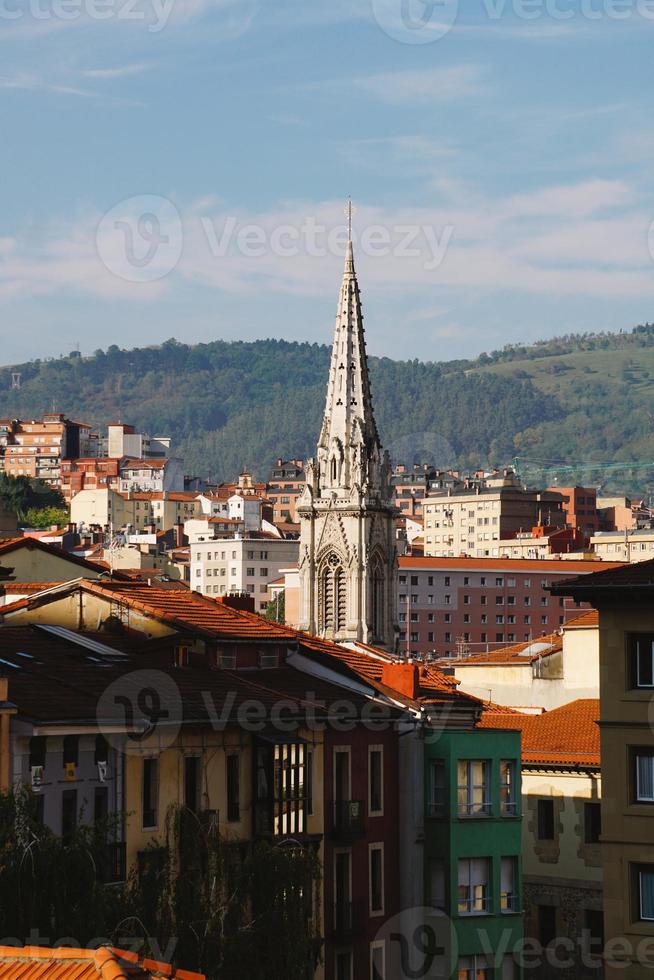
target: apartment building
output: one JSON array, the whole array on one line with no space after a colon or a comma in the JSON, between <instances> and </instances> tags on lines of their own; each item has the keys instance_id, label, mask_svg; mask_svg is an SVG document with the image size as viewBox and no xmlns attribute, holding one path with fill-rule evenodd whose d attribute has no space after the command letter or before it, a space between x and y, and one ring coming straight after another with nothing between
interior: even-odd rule
<instances>
[{"instance_id":1,"label":"apartment building","mask_svg":"<svg viewBox=\"0 0 654 980\"><path fill-rule=\"evenodd\" d=\"M107 428L107 439L102 441L100 453L110 458L119 459L123 457L130 457L138 459L165 459L170 455L171 437L153 437L144 433L139 433L134 426L121 423L110 423Z\"/></svg>"},{"instance_id":2,"label":"apartment building","mask_svg":"<svg viewBox=\"0 0 654 980\"><path fill-rule=\"evenodd\" d=\"M299 541L280 538L268 532L261 531L214 541L195 541L190 544L190 585L193 590L212 596L224 596L234 593L247 593L253 597L256 611L264 611L273 597L270 586L280 575L281 569L297 563L299 555Z\"/></svg>"},{"instance_id":3,"label":"apartment building","mask_svg":"<svg viewBox=\"0 0 654 980\"><path fill-rule=\"evenodd\" d=\"M593 488L577 486L569 487L560 487L556 486L549 488L549 492L562 494L564 498L563 506L567 526L577 529L588 537L597 532L600 526L600 517L597 507L597 489Z\"/></svg>"},{"instance_id":4,"label":"apartment building","mask_svg":"<svg viewBox=\"0 0 654 980\"><path fill-rule=\"evenodd\" d=\"M434 479L437 472L434 467L428 464L414 464L410 466L403 464L398 464L394 467L391 479L391 484L394 490L395 504L403 517L422 517L423 503L429 492L430 484Z\"/></svg>"},{"instance_id":5,"label":"apartment building","mask_svg":"<svg viewBox=\"0 0 654 980\"><path fill-rule=\"evenodd\" d=\"M49 413L37 420L24 421L17 419L0 419L0 469L10 476L25 476L42 480L58 490L61 485L61 461L89 455L96 437L87 423L71 420L61 413Z\"/></svg>"},{"instance_id":6,"label":"apartment building","mask_svg":"<svg viewBox=\"0 0 654 980\"><path fill-rule=\"evenodd\" d=\"M599 699L575 700L538 715L506 712L498 705L485 712L479 727L521 732L522 738L522 847L524 926L527 938L540 944L535 948L551 952L530 958L530 975L570 980L601 977L604 929L602 913L603 889L601 858L601 807L602 783L600 762Z\"/></svg>"},{"instance_id":7,"label":"apartment building","mask_svg":"<svg viewBox=\"0 0 654 980\"><path fill-rule=\"evenodd\" d=\"M562 497L558 492L529 490L524 489L512 471L464 480L432 480L430 493L423 503L424 531L424 556L455 556L496 557L500 556L500 542L537 526L563 527L566 523Z\"/></svg>"},{"instance_id":8,"label":"apartment building","mask_svg":"<svg viewBox=\"0 0 654 980\"><path fill-rule=\"evenodd\" d=\"M552 593L557 596L564 590L580 602L589 602L599 611L600 663L600 720L602 772L603 779L601 848L604 884L605 961L607 976L639 980L650 975L654 964L654 822L652 818L654 802L654 736L652 722L652 693L654 689L654 559L604 571L553 586Z\"/></svg>"},{"instance_id":9,"label":"apartment building","mask_svg":"<svg viewBox=\"0 0 654 980\"><path fill-rule=\"evenodd\" d=\"M180 458L168 457L164 459L126 458L120 459L119 470L119 484L118 489L122 492L136 491L145 492L151 492L184 491L184 483L183 462Z\"/></svg>"},{"instance_id":10,"label":"apartment building","mask_svg":"<svg viewBox=\"0 0 654 980\"><path fill-rule=\"evenodd\" d=\"M570 554L578 558L583 557L592 557L588 548L586 536L574 528L546 527L540 526L524 532L518 532L515 536L499 541L499 557L506 558L520 558L533 559L552 558Z\"/></svg>"},{"instance_id":11,"label":"apartment building","mask_svg":"<svg viewBox=\"0 0 654 980\"><path fill-rule=\"evenodd\" d=\"M452 558L404 556L400 558L396 609L400 630L399 643L401 651L408 655L462 656L494 649L514 643L531 641L560 628L566 621L579 615L579 608L572 597L551 595L548 587L557 582L596 571L599 563L592 561Z\"/></svg>"},{"instance_id":12,"label":"apartment building","mask_svg":"<svg viewBox=\"0 0 654 980\"><path fill-rule=\"evenodd\" d=\"M165 531L202 514L202 506L197 494L187 491L143 492L120 492L109 488L83 489L71 499L71 522L79 527L107 529L112 526L116 532L128 527L136 533L150 530Z\"/></svg>"},{"instance_id":13,"label":"apartment building","mask_svg":"<svg viewBox=\"0 0 654 980\"><path fill-rule=\"evenodd\" d=\"M273 505L273 520L280 523L286 521L292 523L297 522L296 504L304 488L306 481L303 461L298 459L284 460L279 457L271 471L266 488L266 495Z\"/></svg>"},{"instance_id":14,"label":"apartment building","mask_svg":"<svg viewBox=\"0 0 654 980\"><path fill-rule=\"evenodd\" d=\"M599 531L591 537L590 542L591 547L597 556L605 560L627 562L639 562L651 560L654 556L654 527L617 531Z\"/></svg>"}]
</instances>

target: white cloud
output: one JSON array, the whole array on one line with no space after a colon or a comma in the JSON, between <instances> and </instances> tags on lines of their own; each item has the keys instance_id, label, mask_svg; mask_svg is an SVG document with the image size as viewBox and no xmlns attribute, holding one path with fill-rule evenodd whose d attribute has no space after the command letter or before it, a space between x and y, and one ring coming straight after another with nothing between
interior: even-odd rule
<instances>
[{"instance_id":1,"label":"white cloud","mask_svg":"<svg viewBox=\"0 0 654 980\"><path fill-rule=\"evenodd\" d=\"M377 73L367 76L354 79L354 85L389 104L396 105L448 101L478 95L487 89L484 69L475 65L460 65L450 67Z\"/></svg>"},{"instance_id":2,"label":"white cloud","mask_svg":"<svg viewBox=\"0 0 654 980\"><path fill-rule=\"evenodd\" d=\"M104 80L118 79L138 75L155 68L157 66L153 63L136 63L104 68L83 69L80 73L83 77Z\"/></svg>"}]
</instances>

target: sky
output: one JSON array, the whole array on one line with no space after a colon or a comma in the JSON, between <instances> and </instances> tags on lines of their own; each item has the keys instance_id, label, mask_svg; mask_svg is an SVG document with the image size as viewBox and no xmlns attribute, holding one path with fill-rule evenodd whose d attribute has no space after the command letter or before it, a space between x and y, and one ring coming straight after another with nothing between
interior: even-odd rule
<instances>
[{"instance_id":1,"label":"sky","mask_svg":"<svg viewBox=\"0 0 654 980\"><path fill-rule=\"evenodd\" d=\"M182 342L268 338L330 343L343 261L348 196L354 201L353 237L370 353L396 358L451 359L570 332L626 329L654 318L654 135L652 98L653 0L304 0L0 0L0 364L108 347L144 346L175 337Z\"/></svg>"}]
</instances>

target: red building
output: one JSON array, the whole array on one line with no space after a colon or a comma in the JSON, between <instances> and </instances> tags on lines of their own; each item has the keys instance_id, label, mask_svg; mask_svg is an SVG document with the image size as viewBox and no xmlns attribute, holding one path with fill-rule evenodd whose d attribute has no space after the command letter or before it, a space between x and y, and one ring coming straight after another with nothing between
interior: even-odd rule
<instances>
[{"instance_id":1,"label":"red building","mask_svg":"<svg viewBox=\"0 0 654 980\"><path fill-rule=\"evenodd\" d=\"M563 505L567 526L578 530L589 537L600 529L600 519L597 507L597 490L593 488L575 486L573 487L550 487L549 491L562 494L564 498Z\"/></svg>"},{"instance_id":2,"label":"red building","mask_svg":"<svg viewBox=\"0 0 654 980\"><path fill-rule=\"evenodd\" d=\"M89 457L65 460L61 460L61 492L68 503L76 494L85 489L119 489L120 458Z\"/></svg>"},{"instance_id":3,"label":"red building","mask_svg":"<svg viewBox=\"0 0 654 980\"><path fill-rule=\"evenodd\" d=\"M572 598L550 596L549 586L565 579L591 573L601 568L617 567L617 563L577 560L418 557L406 556L399 559L397 618L400 629L400 651L410 655L452 656L483 651L549 634L578 614L579 607Z\"/></svg>"}]
</instances>

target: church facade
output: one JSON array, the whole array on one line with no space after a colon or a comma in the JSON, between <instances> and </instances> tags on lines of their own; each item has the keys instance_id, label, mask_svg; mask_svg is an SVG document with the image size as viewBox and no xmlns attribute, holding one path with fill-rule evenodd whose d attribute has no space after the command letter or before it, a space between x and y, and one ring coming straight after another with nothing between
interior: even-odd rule
<instances>
[{"instance_id":1,"label":"church facade","mask_svg":"<svg viewBox=\"0 0 654 980\"><path fill-rule=\"evenodd\" d=\"M373 413L360 298L351 240L347 247L344 274L339 297L324 416L315 458L306 464L306 486L296 508L301 527L299 566L300 602L300 629L340 642L359 641L393 649L396 643L395 602L396 551L390 458L382 449Z\"/></svg>"}]
</instances>

